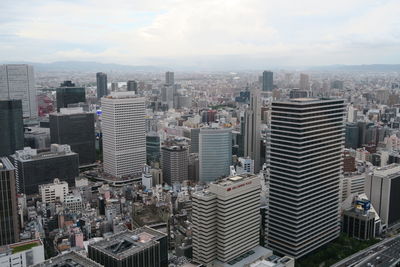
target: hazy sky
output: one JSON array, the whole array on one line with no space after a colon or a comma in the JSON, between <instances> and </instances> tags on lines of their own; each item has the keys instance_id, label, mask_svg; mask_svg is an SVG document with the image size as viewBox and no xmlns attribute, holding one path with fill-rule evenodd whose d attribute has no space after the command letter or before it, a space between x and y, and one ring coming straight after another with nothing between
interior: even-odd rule
<instances>
[{"instance_id":1,"label":"hazy sky","mask_svg":"<svg viewBox=\"0 0 400 267\"><path fill-rule=\"evenodd\" d=\"M25 61L46 62L66 60L87 60L108 63L120 63L134 65L148 65L243 64L259 66L288 65L368 64L375 63L400 63L400 0L225 0L43 0L0 0L0 61Z\"/></svg>"}]
</instances>

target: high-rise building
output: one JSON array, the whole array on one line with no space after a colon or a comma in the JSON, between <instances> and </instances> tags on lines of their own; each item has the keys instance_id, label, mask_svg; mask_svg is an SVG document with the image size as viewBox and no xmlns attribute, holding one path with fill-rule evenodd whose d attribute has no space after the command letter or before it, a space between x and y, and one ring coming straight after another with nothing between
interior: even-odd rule
<instances>
[{"instance_id":1,"label":"high-rise building","mask_svg":"<svg viewBox=\"0 0 400 267\"><path fill-rule=\"evenodd\" d=\"M0 210L0 245L5 245L17 242L19 241L19 234L17 200L15 169L7 157L0 157L0 203L1 201Z\"/></svg>"},{"instance_id":2,"label":"high-rise building","mask_svg":"<svg viewBox=\"0 0 400 267\"><path fill-rule=\"evenodd\" d=\"M160 149L160 137L157 132L152 131L146 134L146 154L147 164L151 165L153 163L160 163L161 154Z\"/></svg>"},{"instance_id":3,"label":"high-rise building","mask_svg":"<svg viewBox=\"0 0 400 267\"><path fill-rule=\"evenodd\" d=\"M102 98L101 102L102 106L103 153L104 165L104 171L116 177L120 177L130 175L141 177L141 173L143 168L146 163L146 143L145 120L145 99L140 97L135 97L134 93L130 92L112 92L109 96Z\"/></svg>"},{"instance_id":4,"label":"high-rise building","mask_svg":"<svg viewBox=\"0 0 400 267\"><path fill-rule=\"evenodd\" d=\"M82 108L70 108L66 109L61 109L59 113L54 113L50 114L50 129L51 143L62 144L70 144L71 150L79 154L79 161L80 165L85 165L93 163L96 161L95 136L95 121L93 113L83 112Z\"/></svg>"},{"instance_id":5,"label":"high-rise building","mask_svg":"<svg viewBox=\"0 0 400 267\"><path fill-rule=\"evenodd\" d=\"M365 181L365 192L367 196L371 201L376 210L383 222L390 226L396 223L400 222L400 164L391 164L390 165L377 169L376 169L371 173L366 176Z\"/></svg>"},{"instance_id":6,"label":"high-rise building","mask_svg":"<svg viewBox=\"0 0 400 267\"><path fill-rule=\"evenodd\" d=\"M86 99L85 88L81 87L76 87L75 84L70 81L64 81L64 82L60 84L60 87L56 89L56 93L57 111L60 111L61 108L66 108L71 104L81 103L85 103Z\"/></svg>"},{"instance_id":7,"label":"high-rise building","mask_svg":"<svg viewBox=\"0 0 400 267\"><path fill-rule=\"evenodd\" d=\"M199 182L209 182L214 181L219 178L228 176L230 173L230 168L232 161L232 129L228 128L224 129L220 128L201 128L199 135Z\"/></svg>"},{"instance_id":8,"label":"high-rise building","mask_svg":"<svg viewBox=\"0 0 400 267\"><path fill-rule=\"evenodd\" d=\"M259 209L260 205L260 180L258 176L252 175L241 175L227 178L215 183L211 183L207 189L193 193L192 198L192 215L193 231L192 235L193 247L193 258L196 262L207 265L216 260L226 263L244 254L258 246L259 242L260 213Z\"/></svg>"},{"instance_id":9,"label":"high-rise building","mask_svg":"<svg viewBox=\"0 0 400 267\"><path fill-rule=\"evenodd\" d=\"M174 84L174 72L167 71L165 74L165 84L169 86L173 86Z\"/></svg>"},{"instance_id":10,"label":"high-rise building","mask_svg":"<svg viewBox=\"0 0 400 267\"><path fill-rule=\"evenodd\" d=\"M175 183L181 183L185 180L188 180L188 159L189 155L187 147L179 145L174 145L168 146L168 145L162 147L161 151L163 176L164 182L172 186Z\"/></svg>"},{"instance_id":11,"label":"high-rise building","mask_svg":"<svg viewBox=\"0 0 400 267\"><path fill-rule=\"evenodd\" d=\"M301 73L300 76L300 85L299 83L300 90L308 90L306 91L310 90L309 75L308 75Z\"/></svg>"},{"instance_id":12,"label":"high-rise building","mask_svg":"<svg viewBox=\"0 0 400 267\"><path fill-rule=\"evenodd\" d=\"M18 193L23 193L28 195L33 194L37 194L39 190L39 185L52 182L55 178L59 178L60 180L67 181L70 186L74 186L75 178L79 176L79 158L78 154L71 151L70 146L64 145L52 144L50 152L37 153L37 150L26 147L22 150L18 150L11 157L11 161L17 170L16 174L17 180L17 189Z\"/></svg>"},{"instance_id":13,"label":"high-rise building","mask_svg":"<svg viewBox=\"0 0 400 267\"><path fill-rule=\"evenodd\" d=\"M38 117L38 112L36 96L36 89L35 85L33 67L29 65L21 64L8 64L6 65L0 65L0 99L12 100L13 99L22 100L23 117Z\"/></svg>"},{"instance_id":14,"label":"high-rise building","mask_svg":"<svg viewBox=\"0 0 400 267\"><path fill-rule=\"evenodd\" d=\"M342 171L342 157L344 142L344 100L325 100L313 98L300 98L282 102L272 102L271 130L268 140L268 153L267 163L269 167L269 197L267 233L267 245L280 253L298 258L303 256L318 248L339 236L340 228L340 215L339 211L340 193L340 179Z\"/></svg>"},{"instance_id":15,"label":"high-rise building","mask_svg":"<svg viewBox=\"0 0 400 267\"><path fill-rule=\"evenodd\" d=\"M7 156L13 154L17 150L22 149L24 145L24 136L23 119L22 100L0 100L0 156Z\"/></svg>"},{"instance_id":16,"label":"high-rise building","mask_svg":"<svg viewBox=\"0 0 400 267\"><path fill-rule=\"evenodd\" d=\"M128 231L121 232L93 244L89 244L88 249L88 254L89 258L101 264L105 267L123 266L138 267L156 267L167 266L168 262L168 251L167 236L161 232L145 226L145 227L138 228L133 231L126 230Z\"/></svg>"},{"instance_id":17,"label":"high-rise building","mask_svg":"<svg viewBox=\"0 0 400 267\"><path fill-rule=\"evenodd\" d=\"M190 140L191 138L190 147L190 153L199 153L199 140L200 128L193 128L191 129L190 130Z\"/></svg>"},{"instance_id":18,"label":"high-rise building","mask_svg":"<svg viewBox=\"0 0 400 267\"><path fill-rule=\"evenodd\" d=\"M97 74L96 72L97 90L97 98L101 98L104 96L108 95L107 86L107 75L106 73L98 72Z\"/></svg>"},{"instance_id":19,"label":"high-rise building","mask_svg":"<svg viewBox=\"0 0 400 267\"><path fill-rule=\"evenodd\" d=\"M136 95L138 91L138 84L135 80L131 80L127 82L127 91L134 91Z\"/></svg>"},{"instance_id":20,"label":"high-rise building","mask_svg":"<svg viewBox=\"0 0 400 267\"><path fill-rule=\"evenodd\" d=\"M265 91L272 91L273 89L273 72L271 71L265 71L263 72L262 81L262 90Z\"/></svg>"},{"instance_id":21,"label":"high-rise building","mask_svg":"<svg viewBox=\"0 0 400 267\"><path fill-rule=\"evenodd\" d=\"M250 101L250 107L245 112L245 117L244 148L244 157L250 157L254 162L254 172L258 173L261 167L260 157L261 135L260 129L261 121L261 109L259 103L259 97L257 93L253 91Z\"/></svg>"},{"instance_id":22,"label":"high-rise building","mask_svg":"<svg viewBox=\"0 0 400 267\"><path fill-rule=\"evenodd\" d=\"M118 82L112 82L111 85L111 91L113 92L117 92L119 88L119 86Z\"/></svg>"}]
</instances>

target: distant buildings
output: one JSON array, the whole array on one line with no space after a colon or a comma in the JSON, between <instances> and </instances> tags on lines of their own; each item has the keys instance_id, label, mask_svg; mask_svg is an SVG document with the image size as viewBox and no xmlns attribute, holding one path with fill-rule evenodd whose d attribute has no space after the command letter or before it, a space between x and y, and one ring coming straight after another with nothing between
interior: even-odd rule
<instances>
[{"instance_id":1,"label":"distant buildings","mask_svg":"<svg viewBox=\"0 0 400 267\"><path fill-rule=\"evenodd\" d=\"M150 165L156 163L160 163L161 154L160 150L161 146L160 145L160 136L155 132L152 131L146 134L146 152L147 164Z\"/></svg>"},{"instance_id":2,"label":"distant buildings","mask_svg":"<svg viewBox=\"0 0 400 267\"><path fill-rule=\"evenodd\" d=\"M165 75L165 83L167 86L171 86L174 85L175 81L174 80L174 72L167 71Z\"/></svg>"},{"instance_id":3,"label":"distant buildings","mask_svg":"<svg viewBox=\"0 0 400 267\"><path fill-rule=\"evenodd\" d=\"M0 230L0 245L5 245L17 242L19 241L19 232L17 202L16 193L17 195L16 186L15 168L11 163L8 158L4 157L0 157L0 221L1 225ZM0 258L0 266L4 266L1 263L2 262Z\"/></svg>"},{"instance_id":4,"label":"distant buildings","mask_svg":"<svg viewBox=\"0 0 400 267\"><path fill-rule=\"evenodd\" d=\"M51 143L62 144L66 144L70 145L72 151L78 153L80 166L94 163L96 161L95 138L95 128L94 130L95 123L94 114L85 112L80 108L71 108L69 109L61 109L61 113L54 113L50 114L50 129Z\"/></svg>"},{"instance_id":5,"label":"distant buildings","mask_svg":"<svg viewBox=\"0 0 400 267\"><path fill-rule=\"evenodd\" d=\"M209 182L214 181L219 178L228 176L230 172L230 166L232 163L232 130L229 128L224 129L220 128L201 128L199 135L199 182Z\"/></svg>"},{"instance_id":6,"label":"distant buildings","mask_svg":"<svg viewBox=\"0 0 400 267\"><path fill-rule=\"evenodd\" d=\"M22 104L21 100L0 100L0 156L7 156L13 154L17 150L22 149L24 145L24 139L23 116Z\"/></svg>"},{"instance_id":7,"label":"distant buildings","mask_svg":"<svg viewBox=\"0 0 400 267\"><path fill-rule=\"evenodd\" d=\"M0 257L0 266L5 267L29 267L44 261L45 260L44 245L40 239L25 241L8 245L0 248L1 252Z\"/></svg>"},{"instance_id":8,"label":"distant buildings","mask_svg":"<svg viewBox=\"0 0 400 267\"><path fill-rule=\"evenodd\" d=\"M301 73L300 76L300 82L299 84L300 90L308 90L306 91L310 90L310 86L309 75Z\"/></svg>"},{"instance_id":9,"label":"distant buildings","mask_svg":"<svg viewBox=\"0 0 400 267\"><path fill-rule=\"evenodd\" d=\"M273 89L273 72L271 71L265 71L263 72L262 81L262 90L265 91L270 91L270 93Z\"/></svg>"},{"instance_id":10,"label":"distant buildings","mask_svg":"<svg viewBox=\"0 0 400 267\"><path fill-rule=\"evenodd\" d=\"M127 82L127 91L134 91L136 95L138 92L138 84L135 80L131 80Z\"/></svg>"},{"instance_id":11,"label":"distant buildings","mask_svg":"<svg viewBox=\"0 0 400 267\"><path fill-rule=\"evenodd\" d=\"M17 171L17 191L28 195L33 194L37 194L39 191L39 185L52 182L54 178L59 178L60 180L67 181L69 185L74 186L75 178L79 176L79 160L78 154L71 151L70 146L66 145L62 145L52 144L49 152L37 153L37 149L25 148L22 150L16 151L14 155L11 156L11 160Z\"/></svg>"},{"instance_id":12,"label":"distant buildings","mask_svg":"<svg viewBox=\"0 0 400 267\"><path fill-rule=\"evenodd\" d=\"M101 99L103 113L102 117L103 145L104 171L109 174L118 177L129 175L140 176L143 168L146 163L146 143L145 120L145 99L140 97L135 97L132 92L121 92L119 93L113 92L110 96L105 97Z\"/></svg>"},{"instance_id":13,"label":"distant buildings","mask_svg":"<svg viewBox=\"0 0 400 267\"><path fill-rule=\"evenodd\" d=\"M22 102L23 117L38 117L38 110L36 96L36 89L35 84L33 67L29 65L21 64L9 64L5 65L0 65L0 99L11 100L21 100Z\"/></svg>"},{"instance_id":14,"label":"distant buildings","mask_svg":"<svg viewBox=\"0 0 400 267\"><path fill-rule=\"evenodd\" d=\"M216 260L224 263L228 263L259 245L259 235L260 219L259 215L260 195L260 182L259 177L252 175L243 175L239 176L230 177L216 183L211 183L206 190L195 192L192 197L193 243L193 259L197 262L207 265Z\"/></svg>"},{"instance_id":15,"label":"distant buildings","mask_svg":"<svg viewBox=\"0 0 400 267\"><path fill-rule=\"evenodd\" d=\"M88 245L88 254L89 258L99 263L105 267L123 266L138 267L155 267L166 266L168 263L168 258L167 235L148 227L137 228L135 231L127 231L121 232L101 241Z\"/></svg>"},{"instance_id":16,"label":"distant buildings","mask_svg":"<svg viewBox=\"0 0 400 267\"><path fill-rule=\"evenodd\" d=\"M267 246L283 254L298 258L309 253L319 247L338 237L340 231L339 210L340 197L339 195L340 187L339 183L342 170L344 104L343 100L323 100L310 98L306 99L301 98L283 102L272 102L271 131L268 144L268 156L267 163L269 167L269 198L267 230Z\"/></svg>"},{"instance_id":17,"label":"distant buildings","mask_svg":"<svg viewBox=\"0 0 400 267\"><path fill-rule=\"evenodd\" d=\"M255 92L251 94L250 103L250 107L245 112L245 119L244 124L245 122L244 141L244 157L250 157L254 162L254 172L258 173L261 167L260 155L261 139L260 127L261 123L261 109L259 101L259 95Z\"/></svg>"},{"instance_id":18,"label":"distant buildings","mask_svg":"<svg viewBox=\"0 0 400 267\"><path fill-rule=\"evenodd\" d=\"M67 108L69 104L84 103L86 102L86 97L85 88L81 87L76 87L75 84L70 81L64 81L64 82L60 84L60 87L56 89L56 93L57 111L60 111L61 108Z\"/></svg>"},{"instance_id":19,"label":"distant buildings","mask_svg":"<svg viewBox=\"0 0 400 267\"><path fill-rule=\"evenodd\" d=\"M184 146L174 145L169 146L163 146L161 150L162 161L163 179L168 185L172 185L175 183L181 183L185 180L188 180L188 169L189 157L188 148Z\"/></svg>"},{"instance_id":20,"label":"distant buildings","mask_svg":"<svg viewBox=\"0 0 400 267\"><path fill-rule=\"evenodd\" d=\"M390 226L400 221L400 164L392 164L390 165L376 169L370 174L367 175L365 181L365 192L372 204L376 209L383 222Z\"/></svg>"},{"instance_id":21,"label":"distant buildings","mask_svg":"<svg viewBox=\"0 0 400 267\"><path fill-rule=\"evenodd\" d=\"M108 95L107 84L107 74L105 73L99 72L97 73L96 73L97 91L97 98L99 99L103 97L104 96Z\"/></svg>"}]
</instances>

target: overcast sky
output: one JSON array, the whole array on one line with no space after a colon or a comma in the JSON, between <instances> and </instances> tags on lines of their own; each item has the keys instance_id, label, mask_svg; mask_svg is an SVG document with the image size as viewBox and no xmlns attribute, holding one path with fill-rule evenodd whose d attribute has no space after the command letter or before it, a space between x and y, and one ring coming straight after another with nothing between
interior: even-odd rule
<instances>
[{"instance_id":1,"label":"overcast sky","mask_svg":"<svg viewBox=\"0 0 400 267\"><path fill-rule=\"evenodd\" d=\"M93 61L108 63L119 63L133 65L167 65L204 64L216 62L227 64L253 64L257 66L312 65L347 64L400 63L400 0L221 0L30 0L0 0L0 61L23 61L46 62L70 60Z\"/></svg>"}]
</instances>

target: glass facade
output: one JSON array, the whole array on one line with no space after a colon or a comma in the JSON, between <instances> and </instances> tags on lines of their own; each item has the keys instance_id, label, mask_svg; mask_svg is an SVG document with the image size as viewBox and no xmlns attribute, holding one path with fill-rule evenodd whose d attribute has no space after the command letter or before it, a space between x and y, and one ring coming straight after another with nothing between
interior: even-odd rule
<instances>
[{"instance_id":1,"label":"glass facade","mask_svg":"<svg viewBox=\"0 0 400 267\"><path fill-rule=\"evenodd\" d=\"M13 154L17 150L22 149L24 144L23 121L22 100L1 100L0 105L0 156L7 156Z\"/></svg>"}]
</instances>

